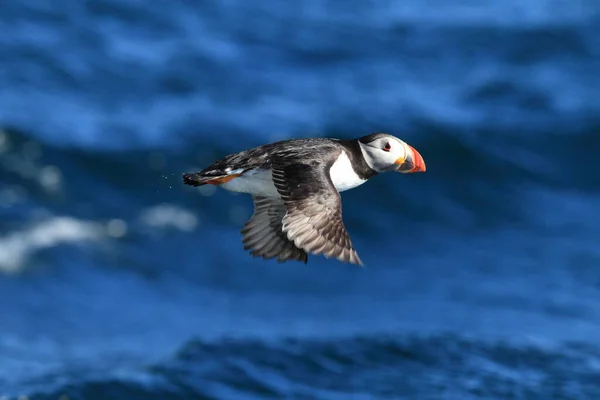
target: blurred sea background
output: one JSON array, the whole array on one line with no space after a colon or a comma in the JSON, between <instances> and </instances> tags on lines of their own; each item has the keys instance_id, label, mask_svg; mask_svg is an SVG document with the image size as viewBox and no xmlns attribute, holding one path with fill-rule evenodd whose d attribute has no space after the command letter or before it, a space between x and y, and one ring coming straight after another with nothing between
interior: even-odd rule
<instances>
[{"instance_id":1,"label":"blurred sea background","mask_svg":"<svg viewBox=\"0 0 600 400\"><path fill-rule=\"evenodd\" d=\"M332 399L600 399L600 1L533 0L275 1L5 0L0 3L0 393L1 399ZM183 187L180 174L200 169L224 155L276 140L313 136L351 138L378 131L393 133L418 149L428 165L426 174L385 174L343 195L344 219L365 269L311 256L308 265L252 259L243 249L238 231L252 212L251 197L208 188Z\"/></svg>"}]
</instances>

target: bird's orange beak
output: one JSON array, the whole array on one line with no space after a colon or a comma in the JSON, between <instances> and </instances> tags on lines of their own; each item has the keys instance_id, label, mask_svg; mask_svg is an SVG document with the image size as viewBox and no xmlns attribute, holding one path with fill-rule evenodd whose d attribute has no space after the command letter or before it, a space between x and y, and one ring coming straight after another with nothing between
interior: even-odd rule
<instances>
[{"instance_id":1,"label":"bird's orange beak","mask_svg":"<svg viewBox=\"0 0 600 400\"><path fill-rule=\"evenodd\" d=\"M396 169L397 172L405 173L426 172L426 166L423 158L418 151L411 146L406 144L407 147L406 158L398 158L395 162L398 166Z\"/></svg>"}]
</instances>

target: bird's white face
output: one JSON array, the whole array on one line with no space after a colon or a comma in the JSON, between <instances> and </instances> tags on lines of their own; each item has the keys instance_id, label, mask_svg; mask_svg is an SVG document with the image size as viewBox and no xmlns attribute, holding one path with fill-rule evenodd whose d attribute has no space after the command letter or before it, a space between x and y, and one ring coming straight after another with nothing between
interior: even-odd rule
<instances>
[{"instance_id":1,"label":"bird's white face","mask_svg":"<svg viewBox=\"0 0 600 400\"><path fill-rule=\"evenodd\" d=\"M369 141L359 141L360 146L364 157L369 167L378 172L395 171L404 173L425 172L425 164L421 155L413 148L401 140L393 136L381 134ZM369 136L363 139L368 140Z\"/></svg>"}]
</instances>

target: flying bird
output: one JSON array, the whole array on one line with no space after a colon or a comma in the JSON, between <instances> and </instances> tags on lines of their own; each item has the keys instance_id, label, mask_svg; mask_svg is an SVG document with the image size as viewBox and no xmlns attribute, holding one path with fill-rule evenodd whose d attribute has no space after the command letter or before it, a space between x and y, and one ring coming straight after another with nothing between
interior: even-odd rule
<instances>
[{"instance_id":1,"label":"flying bird","mask_svg":"<svg viewBox=\"0 0 600 400\"><path fill-rule=\"evenodd\" d=\"M354 140L319 138L292 139L264 145L229 155L215 162L199 172L183 174L183 182L190 186L215 185L230 191L251 194L254 202L254 213L241 230L243 247L253 256L268 259L276 258L278 262L296 260L307 263L308 253L337 259L342 262L363 265L351 241L342 219L342 206L340 192L357 187L376 175L388 171L405 173L424 172L426 168L424 160L418 151L400 139L385 133L374 133Z\"/></svg>"}]
</instances>

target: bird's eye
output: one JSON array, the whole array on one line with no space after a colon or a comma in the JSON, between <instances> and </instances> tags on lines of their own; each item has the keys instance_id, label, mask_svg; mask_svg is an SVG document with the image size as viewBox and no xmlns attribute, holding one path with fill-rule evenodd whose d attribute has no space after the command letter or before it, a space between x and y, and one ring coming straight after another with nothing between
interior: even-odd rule
<instances>
[{"instance_id":1,"label":"bird's eye","mask_svg":"<svg viewBox=\"0 0 600 400\"><path fill-rule=\"evenodd\" d=\"M389 152L391 150L391 146L389 142L386 142L385 146L384 144L383 150Z\"/></svg>"}]
</instances>

